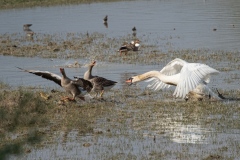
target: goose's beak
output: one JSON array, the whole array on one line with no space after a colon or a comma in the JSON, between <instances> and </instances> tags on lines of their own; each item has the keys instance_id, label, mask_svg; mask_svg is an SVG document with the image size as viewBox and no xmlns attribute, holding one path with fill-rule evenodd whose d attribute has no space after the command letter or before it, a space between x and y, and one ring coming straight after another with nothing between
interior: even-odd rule
<instances>
[{"instance_id":1,"label":"goose's beak","mask_svg":"<svg viewBox=\"0 0 240 160\"><path fill-rule=\"evenodd\" d=\"M131 83L128 85L132 85L133 84L132 81L133 78L128 78L130 79L126 80L126 83Z\"/></svg>"}]
</instances>

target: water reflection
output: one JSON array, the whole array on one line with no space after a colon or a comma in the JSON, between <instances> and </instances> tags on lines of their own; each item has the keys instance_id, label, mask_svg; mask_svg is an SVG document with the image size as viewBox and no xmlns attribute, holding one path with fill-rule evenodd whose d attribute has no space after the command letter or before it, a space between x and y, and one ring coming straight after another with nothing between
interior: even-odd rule
<instances>
[{"instance_id":1,"label":"water reflection","mask_svg":"<svg viewBox=\"0 0 240 160\"><path fill-rule=\"evenodd\" d=\"M106 28L108 28L108 23L106 22L104 23L103 23Z\"/></svg>"},{"instance_id":2,"label":"water reflection","mask_svg":"<svg viewBox=\"0 0 240 160\"><path fill-rule=\"evenodd\" d=\"M183 155L191 157L190 159L199 159L203 156L213 153L221 153L220 155L226 157L230 154L234 157L236 157L238 152L238 145L240 136L239 129L222 128L221 132L216 132L211 129L207 129L195 124L186 124L181 114L176 114L173 110L167 118L167 114L163 115L161 119L159 114L155 120L155 124L153 120L151 124L156 126L154 131L147 121L151 121L151 117L143 121L147 123L138 123L138 129L131 127L136 126L135 122L139 122L139 119L135 119L136 117L129 116L128 120L124 121L124 123L120 123L117 119L121 117L107 115L97 120L94 126L94 134L86 135L82 135L78 129L68 130L56 132L52 138L50 143L45 143L44 147L33 149L31 153L23 155L22 159L33 159L31 158L47 159L50 157L54 159L74 158L91 159L111 159L112 157L117 155L123 159L123 157L140 159L144 157L144 159L149 159L151 155L156 156L160 155L166 159L176 159L175 156L183 152ZM220 121L221 117L214 117ZM111 121L105 121L110 117ZM224 147L225 153L221 152ZM229 130L226 132L222 131L225 129ZM142 111L146 112L147 107ZM156 116L154 114L152 118Z\"/></svg>"},{"instance_id":3,"label":"water reflection","mask_svg":"<svg viewBox=\"0 0 240 160\"><path fill-rule=\"evenodd\" d=\"M161 138L163 134L167 139L169 139L173 142L180 143L189 144L187 143L194 144L206 144L210 142L209 139L211 139L213 130L212 128L205 128L206 126L189 121L189 119L183 117L181 113L175 114L177 113L171 113L171 115L163 114L158 114L154 113L150 116L153 118L147 118L146 122L139 121L135 121L133 124L135 130L143 130L146 126L147 124L148 128L148 132L145 133L145 136L150 137L154 139L153 134L155 137L155 139Z\"/></svg>"},{"instance_id":4,"label":"water reflection","mask_svg":"<svg viewBox=\"0 0 240 160\"><path fill-rule=\"evenodd\" d=\"M169 129L171 130L169 133L172 140L173 141L179 143L185 143L202 144L207 144L211 135L207 129L203 128L202 129L200 125L190 125L176 124L173 128Z\"/></svg>"}]
</instances>

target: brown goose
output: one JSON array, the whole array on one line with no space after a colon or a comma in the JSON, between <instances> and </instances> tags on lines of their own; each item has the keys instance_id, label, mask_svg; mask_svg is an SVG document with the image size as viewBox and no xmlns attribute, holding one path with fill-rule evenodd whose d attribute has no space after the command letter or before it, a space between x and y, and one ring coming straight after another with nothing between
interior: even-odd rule
<instances>
[{"instance_id":1,"label":"brown goose","mask_svg":"<svg viewBox=\"0 0 240 160\"><path fill-rule=\"evenodd\" d=\"M138 39L134 41L131 41L131 43L124 42L122 46L120 47L118 51L119 51L121 56L122 52L126 53L124 54L126 55L128 51L138 51L140 46L139 42L140 42Z\"/></svg>"},{"instance_id":2,"label":"brown goose","mask_svg":"<svg viewBox=\"0 0 240 160\"><path fill-rule=\"evenodd\" d=\"M97 76L93 76L92 73L92 68L95 66L96 62L97 61L93 61L89 66L88 70L86 71L84 75L84 79L89 81L91 82L93 86L92 91L96 92L97 93L96 97L100 91L100 97L102 97L104 92L105 91L109 90L116 85L117 82L110 80L107 79L102 77Z\"/></svg>"},{"instance_id":3,"label":"brown goose","mask_svg":"<svg viewBox=\"0 0 240 160\"><path fill-rule=\"evenodd\" d=\"M28 72L49 80L53 81L65 89L68 93L72 94L73 97L72 98L68 97L64 98L73 101L75 101L75 97L79 97L80 99L84 100L84 99L83 95L87 93L88 92L90 92L93 87L93 85L89 81L82 79L84 78L80 78L73 80L72 80L66 76L66 74L64 68L60 68L60 71L62 75L62 77L58 75L47 71L31 70L27 70L17 67L17 68L22 70L26 72Z\"/></svg>"}]
</instances>

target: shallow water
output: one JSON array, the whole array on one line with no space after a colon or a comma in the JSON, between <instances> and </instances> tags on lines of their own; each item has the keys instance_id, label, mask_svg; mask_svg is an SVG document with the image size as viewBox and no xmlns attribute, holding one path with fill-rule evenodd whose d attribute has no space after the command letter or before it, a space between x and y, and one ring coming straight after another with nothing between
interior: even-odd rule
<instances>
[{"instance_id":1,"label":"shallow water","mask_svg":"<svg viewBox=\"0 0 240 160\"><path fill-rule=\"evenodd\" d=\"M23 72L15 67L19 67L24 69L35 70L48 71L60 75L59 68L64 67L69 78L73 78L73 76L78 76L83 77L83 75L87 69L87 65L91 62L88 60L60 59L46 59L34 57L35 58L30 58L26 57L20 58L9 56L0 56L0 62L1 66L0 73L1 74L0 81L4 82L10 85L15 87L23 85L24 86L40 87L41 88L49 87L54 88L59 86L51 81L47 80L35 75L25 72ZM98 62L97 60L97 65L93 69L93 75L101 76L118 82L114 88L120 89L126 85L125 81L132 76L136 75L152 70L160 70L167 64L155 65L150 65L128 64L119 64L107 62ZM212 76L209 84L210 88L216 88L224 90L235 90L239 83L239 79L240 79L238 71L234 71L222 72L220 74ZM228 67L229 63L218 63L213 66L215 68L221 68ZM143 82L136 85L144 89L147 84ZM79 66L74 66L75 61L79 63Z\"/></svg>"},{"instance_id":2,"label":"shallow water","mask_svg":"<svg viewBox=\"0 0 240 160\"><path fill-rule=\"evenodd\" d=\"M163 50L192 48L190 49L204 48L220 50L239 50L240 32L240 1L236 0L231 0L227 1L223 0L175 0L167 1L149 0L151 1L141 0L141 1L98 3L50 7L36 7L24 9L13 9L0 11L0 19L1 23L0 30L0 34L11 33L16 33L23 32L23 24L30 23L34 25L30 28L37 33L62 34L71 32L75 33L98 32L106 34L107 37L125 36L132 33L131 29L136 25L137 31L137 36L146 36L153 40L147 43L155 44ZM108 28L103 25L103 19L106 14L109 17ZM218 29L215 31L212 29Z\"/></svg>"},{"instance_id":3,"label":"shallow water","mask_svg":"<svg viewBox=\"0 0 240 160\"><path fill-rule=\"evenodd\" d=\"M19 67L24 69L35 70L48 71L60 75L59 67L64 67L67 74L69 78L73 78L73 76L78 76L83 77L83 75L88 68L87 65L91 62L88 60L81 60L67 59L69 60L61 59L45 59L34 57L36 58L26 58L28 57L20 58L8 56L0 56L0 62L2 66L0 70L2 77L1 75L0 81L6 82L8 84L16 87L21 85L26 86L38 86L43 88L46 87L58 87L58 85L51 81L42 78L33 74L28 73L24 72L15 67ZM154 69L157 66L146 65L142 67L138 65L124 64L116 64L108 62L98 62L98 60L96 65L93 69L93 75L101 76L118 82L115 88L122 88L123 85L125 85L125 81L132 76L138 74L139 71L144 72ZM79 64L79 66L75 67L74 64L77 61Z\"/></svg>"}]
</instances>

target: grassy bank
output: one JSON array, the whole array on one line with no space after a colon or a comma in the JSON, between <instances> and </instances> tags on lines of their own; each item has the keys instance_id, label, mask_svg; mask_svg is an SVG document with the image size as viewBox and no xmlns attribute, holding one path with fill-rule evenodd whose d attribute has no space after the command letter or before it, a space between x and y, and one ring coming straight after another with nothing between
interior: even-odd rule
<instances>
[{"instance_id":1,"label":"grassy bank","mask_svg":"<svg viewBox=\"0 0 240 160\"><path fill-rule=\"evenodd\" d=\"M93 151L95 155L105 159L140 158L149 158L149 155L142 154L138 155L130 155L126 152L116 154L117 150L111 144L118 144L117 148L127 146L132 150L136 144L129 144L129 140L138 142L141 149L145 143L142 142L147 131L149 146L145 146L150 152L151 158L155 159L179 156L185 159L189 156L192 158L204 158L216 156L226 159L230 159L238 156L236 152L232 152L232 147L236 148L240 151L240 146L235 144L233 139L219 139L214 135L234 129L239 131L240 127L238 121L233 119L240 115L239 104L239 91L223 92L226 97L234 97L238 101L226 102L211 102L207 101L197 102L190 101L186 102L173 99L172 92L145 92L133 86L124 88L121 90L113 90L105 95L105 100L93 99L82 101L78 101L77 103L60 101L60 97L67 94L61 91L51 92L51 88L43 91L37 89L21 88L13 89L7 85L1 82L0 89L0 159L4 159L9 155L16 154L21 154L26 155L31 153L33 148L47 147L50 143L64 143L69 140L68 138L75 131L80 138L76 143L83 147L91 147L99 143L84 140L80 140L90 135L99 139L108 137L109 141L100 143L101 147L97 147L98 152ZM193 125L200 125L204 128L214 128L214 134L206 136L213 136L218 145L214 147L214 151L211 149L203 153L198 152L189 154L185 152L179 155L179 150L162 148L162 152L159 152L163 142L157 144L156 141L161 141L163 135L169 137L168 133L177 133L178 127L181 131L182 126ZM57 141L56 134L64 132L63 142ZM47 100L40 96L40 92L50 95L50 99ZM190 148L194 146L187 144L178 144L179 147ZM222 152L223 147L231 152L231 156ZM201 151L206 147L197 145ZM106 148L111 151L105 154L104 148ZM121 143L116 141L121 137ZM153 141L153 133L156 137ZM166 145L172 143L170 140ZM156 145L156 149L151 147ZM80 151L85 149L78 149Z\"/></svg>"},{"instance_id":2,"label":"grassy bank","mask_svg":"<svg viewBox=\"0 0 240 160\"><path fill-rule=\"evenodd\" d=\"M100 2L109 2L124 1L122 0L0 0L0 9L4 9L19 8L35 7L38 6L47 6L62 5L79 4L83 3L81 4L87 3L85 4Z\"/></svg>"},{"instance_id":3,"label":"grassy bank","mask_svg":"<svg viewBox=\"0 0 240 160\"><path fill-rule=\"evenodd\" d=\"M66 131L74 129L78 129L80 134L84 135L88 133L93 133L93 129L91 125L95 122L95 118L99 113L104 114L109 110L103 106L114 105L110 102L94 103L82 103L64 102L60 101L61 96L67 95L65 93L60 91L56 91L56 93L46 92L44 93L51 95L51 98L47 100L40 96L40 92L44 92L21 87L16 89L11 89L11 87L4 83L0 83L0 131L0 159L5 159L9 155L16 155L30 152L32 146L41 145L41 142L47 140L57 131Z\"/></svg>"}]
</instances>

